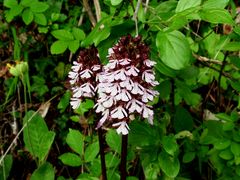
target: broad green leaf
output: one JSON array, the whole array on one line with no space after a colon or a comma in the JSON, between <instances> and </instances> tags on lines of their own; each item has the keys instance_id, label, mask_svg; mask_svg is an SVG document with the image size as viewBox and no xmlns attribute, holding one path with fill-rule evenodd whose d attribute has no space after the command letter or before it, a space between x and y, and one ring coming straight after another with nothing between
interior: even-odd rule
<instances>
[{"instance_id":1,"label":"broad green leaf","mask_svg":"<svg viewBox=\"0 0 240 180\"><path fill-rule=\"evenodd\" d=\"M45 11L49 8L49 5L45 2L41 2L37 1L32 3L31 3L30 7L31 11L37 13L41 13Z\"/></svg>"},{"instance_id":2,"label":"broad green leaf","mask_svg":"<svg viewBox=\"0 0 240 180\"><path fill-rule=\"evenodd\" d=\"M231 151L234 155L235 156L240 156L240 143L232 142L231 145Z\"/></svg>"},{"instance_id":3,"label":"broad green leaf","mask_svg":"<svg viewBox=\"0 0 240 180\"><path fill-rule=\"evenodd\" d=\"M175 156L173 155L177 152L178 148L178 145L174 137L175 136L164 136L162 140L162 145L165 151L169 154L173 156Z\"/></svg>"},{"instance_id":4,"label":"broad green leaf","mask_svg":"<svg viewBox=\"0 0 240 180\"><path fill-rule=\"evenodd\" d=\"M212 23L217 24L227 24L234 25L234 21L233 21L232 17L228 11L224 9L207 9L209 10L204 10L200 11L200 16L202 20Z\"/></svg>"},{"instance_id":5,"label":"broad green leaf","mask_svg":"<svg viewBox=\"0 0 240 180\"><path fill-rule=\"evenodd\" d=\"M86 149L84 154L84 158L85 162L90 162L94 160L99 152L99 144L98 142L94 142L96 143L89 144Z\"/></svg>"},{"instance_id":6,"label":"broad green leaf","mask_svg":"<svg viewBox=\"0 0 240 180\"><path fill-rule=\"evenodd\" d=\"M111 4L114 6L116 6L120 4L123 0L111 0Z\"/></svg>"},{"instance_id":7,"label":"broad green leaf","mask_svg":"<svg viewBox=\"0 0 240 180\"><path fill-rule=\"evenodd\" d=\"M224 9L226 7L229 2L229 0L208 0L204 2L202 6L203 9L217 9L215 8Z\"/></svg>"},{"instance_id":8,"label":"broad green leaf","mask_svg":"<svg viewBox=\"0 0 240 180\"><path fill-rule=\"evenodd\" d=\"M17 6L18 4L17 0L4 0L3 3L4 6L10 8Z\"/></svg>"},{"instance_id":9,"label":"broad green leaf","mask_svg":"<svg viewBox=\"0 0 240 180\"><path fill-rule=\"evenodd\" d=\"M161 60L162 60L164 64L165 64L171 68L177 70L181 69L189 65L190 57L190 48L188 42L186 38L182 33L178 31L166 32L161 32L161 31L157 34L156 43L157 47L160 53Z\"/></svg>"},{"instance_id":10,"label":"broad green leaf","mask_svg":"<svg viewBox=\"0 0 240 180\"><path fill-rule=\"evenodd\" d=\"M6 11L5 15L6 17L7 22L11 22L15 16L17 16L22 13L23 9L23 6L19 5L15 5L17 6L13 6L10 10Z\"/></svg>"},{"instance_id":11,"label":"broad green leaf","mask_svg":"<svg viewBox=\"0 0 240 180\"><path fill-rule=\"evenodd\" d=\"M72 32L73 35L75 39L80 41L84 39L85 39L85 34L83 30L79 29L80 28L73 27Z\"/></svg>"},{"instance_id":12,"label":"broad green leaf","mask_svg":"<svg viewBox=\"0 0 240 180\"><path fill-rule=\"evenodd\" d=\"M59 29L59 30L52 31L51 34L57 39L65 41L74 40L74 38L71 32L67 30L63 29Z\"/></svg>"},{"instance_id":13,"label":"broad green leaf","mask_svg":"<svg viewBox=\"0 0 240 180\"><path fill-rule=\"evenodd\" d=\"M201 0L179 0L177 5L176 10L177 14L179 12L185 11L184 10L198 6L201 4Z\"/></svg>"},{"instance_id":14,"label":"broad green leaf","mask_svg":"<svg viewBox=\"0 0 240 180\"><path fill-rule=\"evenodd\" d=\"M83 154L84 136L80 133L80 131L72 129L69 129L69 132L66 139L67 144L71 147L70 148L76 152L81 155Z\"/></svg>"},{"instance_id":15,"label":"broad green leaf","mask_svg":"<svg viewBox=\"0 0 240 180\"><path fill-rule=\"evenodd\" d=\"M32 11L28 8L24 10L22 16L22 18L25 24L28 25L32 22L34 17Z\"/></svg>"},{"instance_id":16,"label":"broad green leaf","mask_svg":"<svg viewBox=\"0 0 240 180\"><path fill-rule=\"evenodd\" d=\"M186 152L183 157L183 161L182 159L183 163L188 163L192 161L195 157L196 153L194 152Z\"/></svg>"},{"instance_id":17,"label":"broad green leaf","mask_svg":"<svg viewBox=\"0 0 240 180\"><path fill-rule=\"evenodd\" d=\"M158 158L159 164L162 171L169 177L173 178L177 176L179 172L180 168L180 164L178 158L167 154L167 153L163 151L159 154Z\"/></svg>"},{"instance_id":18,"label":"broad green leaf","mask_svg":"<svg viewBox=\"0 0 240 180\"><path fill-rule=\"evenodd\" d=\"M227 160L231 160L233 158L233 154L230 149L231 148L228 148L224 150L219 153L219 155L222 159Z\"/></svg>"},{"instance_id":19,"label":"broad green leaf","mask_svg":"<svg viewBox=\"0 0 240 180\"><path fill-rule=\"evenodd\" d=\"M63 163L64 164L69 166L76 167L80 166L82 164L82 160L81 159L78 155L71 153L65 153L60 156L59 157L59 158Z\"/></svg>"},{"instance_id":20,"label":"broad green leaf","mask_svg":"<svg viewBox=\"0 0 240 180\"><path fill-rule=\"evenodd\" d=\"M17 64L15 65L17 66L12 66L9 71L12 75L17 77L21 76L26 73L28 72L28 63L26 62L22 62L24 61L21 62Z\"/></svg>"},{"instance_id":21,"label":"broad green leaf","mask_svg":"<svg viewBox=\"0 0 240 180\"><path fill-rule=\"evenodd\" d=\"M143 165L144 174L146 179L152 179L150 180L158 179L158 175L160 171L160 168L157 162L153 162L155 163L149 163L144 166Z\"/></svg>"},{"instance_id":22,"label":"broad green leaf","mask_svg":"<svg viewBox=\"0 0 240 180\"><path fill-rule=\"evenodd\" d=\"M176 131L177 132L185 130L187 130L191 131L193 127L193 119L191 115L187 110L180 106L179 105L176 109L176 111L174 119L174 124L173 124Z\"/></svg>"},{"instance_id":23,"label":"broad green leaf","mask_svg":"<svg viewBox=\"0 0 240 180\"><path fill-rule=\"evenodd\" d=\"M46 24L47 26L47 21L46 16L42 13L34 13L34 20L37 24L45 26Z\"/></svg>"},{"instance_id":24,"label":"broad green leaf","mask_svg":"<svg viewBox=\"0 0 240 180\"><path fill-rule=\"evenodd\" d=\"M106 141L107 143L110 147L112 149L119 153L121 152L121 138L117 133L115 130L109 130L106 135Z\"/></svg>"},{"instance_id":25,"label":"broad green leaf","mask_svg":"<svg viewBox=\"0 0 240 180\"><path fill-rule=\"evenodd\" d=\"M86 100L82 102L77 110L75 110L75 112L81 115L84 115L85 112L87 112L94 107L94 103L93 100L89 99L86 99Z\"/></svg>"},{"instance_id":26,"label":"broad green leaf","mask_svg":"<svg viewBox=\"0 0 240 180\"><path fill-rule=\"evenodd\" d=\"M24 120L24 124L28 123L27 124L27 127L24 129L23 134L24 142L27 149L33 156L38 157L40 161L44 160L44 159L47 155L48 151L49 151L55 135L55 133L53 132L48 131L48 128L43 118L38 114L37 115L34 111L30 111L25 115Z\"/></svg>"},{"instance_id":27,"label":"broad green leaf","mask_svg":"<svg viewBox=\"0 0 240 180\"><path fill-rule=\"evenodd\" d=\"M240 49L240 42L230 42L226 44L222 49L222 50L229 51L239 51Z\"/></svg>"},{"instance_id":28,"label":"broad green leaf","mask_svg":"<svg viewBox=\"0 0 240 180\"><path fill-rule=\"evenodd\" d=\"M26 7L30 7L32 2L33 3L34 3L38 0L21 0L20 4Z\"/></svg>"},{"instance_id":29,"label":"broad green leaf","mask_svg":"<svg viewBox=\"0 0 240 180\"><path fill-rule=\"evenodd\" d=\"M76 52L80 45L80 44L79 40L74 40L69 42L68 43L68 47L71 52L74 53Z\"/></svg>"},{"instance_id":30,"label":"broad green leaf","mask_svg":"<svg viewBox=\"0 0 240 180\"><path fill-rule=\"evenodd\" d=\"M105 155L106 165L107 168L116 167L117 167L120 162L120 160L118 156L117 155L110 152Z\"/></svg>"},{"instance_id":31,"label":"broad green leaf","mask_svg":"<svg viewBox=\"0 0 240 180\"><path fill-rule=\"evenodd\" d=\"M5 156L3 162L2 160L2 164L0 164L0 179L5 180L7 180L11 169L12 167L13 159L11 154L9 154ZM0 155L0 159L2 158Z\"/></svg>"},{"instance_id":32,"label":"broad green leaf","mask_svg":"<svg viewBox=\"0 0 240 180\"><path fill-rule=\"evenodd\" d=\"M60 111L62 114L69 105L70 100L71 96L71 94L69 90L67 91L66 91L60 100L59 104L58 102L57 108L61 110Z\"/></svg>"},{"instance_id":33,"label":"broad green leaf","mask_svg":"<svg viewBox=\"0 0 240 180\"><path fill-rule=\"evenodd\" d=\"M55 178L55 174L53 166L50 163L46 162L39 167L39 168L34 171L30 179L31 180L44 180L42 179L50 180L54 180Z\"/></svg>"},{"instance_id":34,"label":"broad green leaf","mask_svg":"<svg viewBox=\"0 0 240 180\"><path fill-rule=\"evenodd\" d=\"M214 142L214 147L219 150L225 149L230 146L231 142L229 139L219 139L215 144Z\"/></svg>"},{"instance_id":35,"label":"broad green leaf","mask_svg":"<svg viewBox=\"0 0 240 180\"><path fill-rule=\"evenodd\" d=\"M60 54L64 52L66 51L64 50L66 50L68 45L65 41L59 40L56 41L51 45L50 50L52 54Z\"/></svg>"}]
</instances>

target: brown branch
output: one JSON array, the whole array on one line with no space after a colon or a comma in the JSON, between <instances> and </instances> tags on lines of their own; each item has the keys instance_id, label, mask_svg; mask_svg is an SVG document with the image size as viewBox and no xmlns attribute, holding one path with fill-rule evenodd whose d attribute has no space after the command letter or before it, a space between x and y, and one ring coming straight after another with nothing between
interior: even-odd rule
<instances>
[{"instance_id":1,"label":"brown branch","mask_svg":"<svg viewBox=\"0 0 240 180\"><path fill-rule=\"evenodd\" d=\"M100 5L99 0L94 0L94 4L96 12L97 22L99 22L101 18L101 9Z\"/></svg>"},{"instance_id":2,"label":"brown branch","mask_svg":"<svg viewBox=\"0 0 240 180\"><path fill-rule=\"evenodd\" d=\"M222 65L222 62L219 60L214 59L210 59L206 57L198 55L193 53L193 56L198 60L202 62L206 62L215 64Z\"/></svg>"},{"instance_id":3,"label":"brown branch","mask_svg":"<svg viewBox=\"0 0 240 180\"><path fill-rule=\"evenodd\" d=\"M94 16L90 6L88 2L88 0L83 0L83 5L86 11L93 26L97 25L96 24L96 20Z\"/></svg>"}]
</instances>

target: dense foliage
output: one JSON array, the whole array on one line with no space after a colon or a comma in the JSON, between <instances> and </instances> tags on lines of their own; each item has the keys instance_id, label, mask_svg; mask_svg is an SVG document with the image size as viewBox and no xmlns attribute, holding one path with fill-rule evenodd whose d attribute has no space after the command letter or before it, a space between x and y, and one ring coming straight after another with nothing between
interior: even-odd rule
<instances>
[{"instance_id":1,"label":"dense foliage","mask_svg":"<svg viewBox=\"0 0 240 180\"><path fill-rule=\"evenodd\" d=\"M159 94L150 105L154 106L154 114L153 125L139 119L134 120L130 124L127 160L128 179L183 179L240 179L240 132L239 128L240 106L240 59L239 55L240 47L240 9L238 1L230 0L128 0L78 1L68 0L0 0L0 136L0 179L30 179L34 180L43 179L99 179L101 175L101 165L99 153L99 144L96 130L97 118L93 108L94 101L86 98L76 110L72 110L70 106L71 91L68 76L73 61L77 59L79 50L90 47L94 45L98 50L101 63L106 64L108 51L122 36L139 34L150 49L150 59L155 61L156 80L160 83L156 88ZM120 179L120 174L119 166L121 149L121 138L114 129L106 129L104 147L108 179Z\"/></svg>"}]
</instances>

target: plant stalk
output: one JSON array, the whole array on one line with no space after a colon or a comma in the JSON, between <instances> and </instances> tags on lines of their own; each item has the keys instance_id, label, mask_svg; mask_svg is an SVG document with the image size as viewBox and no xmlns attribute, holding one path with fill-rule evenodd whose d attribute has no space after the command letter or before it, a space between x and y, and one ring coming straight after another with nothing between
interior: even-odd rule
<instances>
[{"instance_id":1,"label":"plant stalk","mask_svg":"<svg viewBox=\"0 0 240 180\"><path fill-rule=\"evenodd\" d=\"M121 180L126 180L127 174L126 168L127 156L127 149L128 139L128 135L122 135L122 140L121 155L121 162L120 166L121 176Z\"/></svg>"},{"instance_id":2,"label":"plant stalk","mask_svg":"<svg viewBox=\"0 0 240 180\"><path fill-rule=\"evenodd\" d=\"M104 143L103 132L102 128L99 128L98 131L99 142L100 152L101 166L102 176L102 180L107 180L106 169L105 157L104 150Z\"/></svg>"}]
</instances>

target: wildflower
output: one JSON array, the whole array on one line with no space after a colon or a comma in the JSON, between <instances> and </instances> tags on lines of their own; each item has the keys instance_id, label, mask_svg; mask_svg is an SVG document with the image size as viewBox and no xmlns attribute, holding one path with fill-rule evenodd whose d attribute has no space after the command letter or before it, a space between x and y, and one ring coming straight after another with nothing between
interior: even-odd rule
<instances>
[{"instance_id":1,"label":"wildflower","mask_svg":"<svg viewBox=\"0 0 240 180\"><path fill-rule=\"evenodd\" d=\"M71 105L73 109L77 109L80 105L83 99L86 98L92 98L95 96L96 92L96 76L101 70L100 60L99 59L97 49L93 47L92 47L88 49L81 50L78 57L76 61L73 61L73 65L71 68L71 70L68 75L70 84L72 85L72 91L73 93L70 104Z\"/></svg>"},{"instance_id":2,"label":"wildflower","mask_svg":"<svg viewBox=\"0 0 240 180\"><path fill-rule=\"evenodd\" d=\"M159 84L155 79L155 75L153 69L153 67L156 63L148 58L149 48L141 41L141 37L132 38L129 34L128 36L122 37L116 45L109 49L107 58L109 59L109 63L103 67L103 71L97 75L98 87L97 85L98 98L98 102L96 106L96 112L102 114L102 118L98 123L97 128L104 126L111 126L116 128L117 133L125 135L128 134L129 130L128 123L134 119L136 115L140 115L142 118L146 118L150 124L153 124L153 110L151 106L146 103L151 102L159 93L153 90L154 85L155 86Z\"/></svg>"}]
</instances>

